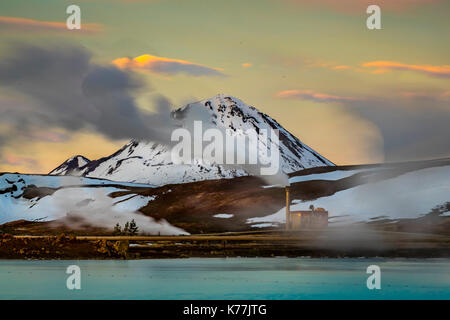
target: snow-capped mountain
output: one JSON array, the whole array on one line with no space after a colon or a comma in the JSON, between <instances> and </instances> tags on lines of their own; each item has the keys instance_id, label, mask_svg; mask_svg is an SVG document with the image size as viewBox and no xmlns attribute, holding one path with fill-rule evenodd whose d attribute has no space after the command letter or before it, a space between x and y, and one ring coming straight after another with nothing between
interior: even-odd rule
<instances>
[{"instance_id":1,"label":"snow-capped mountain","mask_svg":"<svg viewBox=\"0 0 450 320\"><path fill-rule=\"evenodd\" d=\"M59 166L53 170L50 174L55 175L72 175L76 176L79 175L79 169L83 167L88 164L90 160L80 155L79 155L72 157Z\"/></svg>"},{"instance_id":2,"label":"snow-capped mountain","mask_svg":"<svg viewBox=\"0 0 450 320\"><path fill-rule=\"evenodd\" d=\"M249 175L244 169L222 165L212 165L196 161L192 164L173 164L171 157L171 147L157 143L132 140L119 150L110 156L91 161L81 156L71 158L52 171L50 175L76 175L101 178L117 181L138 182L159 185L190 182L204 180L230 178ZM307 168L319 166L333 166L334 164L304 144L269 116L248 105L236 98L220 94L212 98L189 104L174 111L172 116L176 119L185 118L187 114L201 112L206 117L209 127L216 127L222 129L230 129L234 131L252 129L259 133L263 129L269 131L273 129L279 129L280 165L284 174ZM258 138L257 144L265 143Z\"/></svg>"},{"instance_id":3,"label":"snow-capped mountain","mask_svg":"<svg viewBox=\"0 0 450 320\"><path fill-rule=\"evenodd\" d=\"M73 167L69 173L57 169L64 168L65 163L49 173L52 175L80 175L88 177L103 177L106 179L116 181L146 183L154 185L159 185L190 182L204 180L227 178L246 175L245 171L241 169L234 169L226 168L221 165L207 165L199 163L188 165L176 165L172 163L171 156L171 150L169 146L164 145L152 142L136 141L132 140L119 150L110 156L92 161L76 169Z\"/></svg>"}]
</instances>

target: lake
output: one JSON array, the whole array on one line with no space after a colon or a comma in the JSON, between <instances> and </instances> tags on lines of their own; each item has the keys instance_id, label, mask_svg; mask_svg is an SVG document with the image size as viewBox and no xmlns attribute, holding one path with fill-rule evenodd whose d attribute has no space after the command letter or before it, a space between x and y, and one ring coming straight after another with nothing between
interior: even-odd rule
<instances>
[{"instance_id":1,"label":"lake","mask_svg":"<svg viewBox=\"0 0 450 320\"><path fill-rule=\"evenodd\" d=\"M321 259L299 258L191 258L189 259L132 260L125 261L113 260L88 260L74 261L54 260L38 261L0 260L0 299L450 299L450 259ZM79 265L81 272L81 290L68 290L66 286L67 277L66 268L70 265ZM369 290L366 285L366 281L369 276L366 272L368 265L378 265L381 270L381 290Z\"/></svg>"}]
</instances>

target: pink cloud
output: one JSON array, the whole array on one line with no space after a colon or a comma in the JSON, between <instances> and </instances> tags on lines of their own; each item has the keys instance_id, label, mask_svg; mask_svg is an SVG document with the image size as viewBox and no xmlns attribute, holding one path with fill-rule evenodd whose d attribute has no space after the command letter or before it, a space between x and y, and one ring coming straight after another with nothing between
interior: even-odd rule
<instances>
[{"instance_id":1,"label":"pink cloud","mask_svg":"<svg viewBox=\"0 0 450 320\"><path fill-rule=\"evenodd\" d=\"M26 166L30 168L34 168L38 166L38 162L34 159L33 158L21 157L7 154L2 157L2 162L3 162L8 165L15 166Z\"/></svg>"},{"instance_id":2,"label":"pink cloud","mask_svg":"<svg viewBox=\"0 0 450 320\"><path fill-rule=\"evenodd\" d=\"M362 100L357 98L344 96L339 96L326 94L322 93L318 93L311 90L287 90L276 93L276 97L280 98L291 99L308 100L318 102L344 102L355 101Z\"/></svg>"},{"instance_id":3,"label":"pink cloud","mask_svg":"<svg viewBox=\"0 0 450 320\"><path fill-rule=\"evenodd\" d=\"M450 99L450 90L439 93L435 92L408 91L402 92L399 94L403 97L413 99L430 99L437 100L446 101Z\"/></svg>"}]
</instances>

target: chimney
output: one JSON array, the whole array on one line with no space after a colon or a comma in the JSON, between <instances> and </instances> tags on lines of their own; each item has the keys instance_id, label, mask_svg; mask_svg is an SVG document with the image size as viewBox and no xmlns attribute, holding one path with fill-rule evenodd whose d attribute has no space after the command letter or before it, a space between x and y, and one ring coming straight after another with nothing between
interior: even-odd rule
<instances>
[{"instance_id":1,"label":"chimney","mask_svg":"<svg viewBox=\"0 0 450 320\"><path fill-rule=\"evenodd\" d=\"M286 230L289 230L290 228L290 200L289 191L289 187L287 187L285 188L286 192Z\"/></svg>"}]
</instances>

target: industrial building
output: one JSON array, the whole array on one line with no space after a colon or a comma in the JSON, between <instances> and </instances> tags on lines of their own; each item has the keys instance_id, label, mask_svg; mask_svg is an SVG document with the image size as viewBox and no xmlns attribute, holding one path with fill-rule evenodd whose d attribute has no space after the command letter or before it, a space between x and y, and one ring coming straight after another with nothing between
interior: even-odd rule
<instances>
[{"instance_id":1,"label":"industrial building","mask_svg":"<svg viewBox=\"0 0 450 320\"><path fill-rule=\"evenodd\" d=\"M296 230L312 228L317 228L319 229L328 227L328 211L322 208L315 208L311 206L310 210L294 211L290 211L290 198L289 187L286 187L286 230Z\"/></svg>"}]
</instances>

